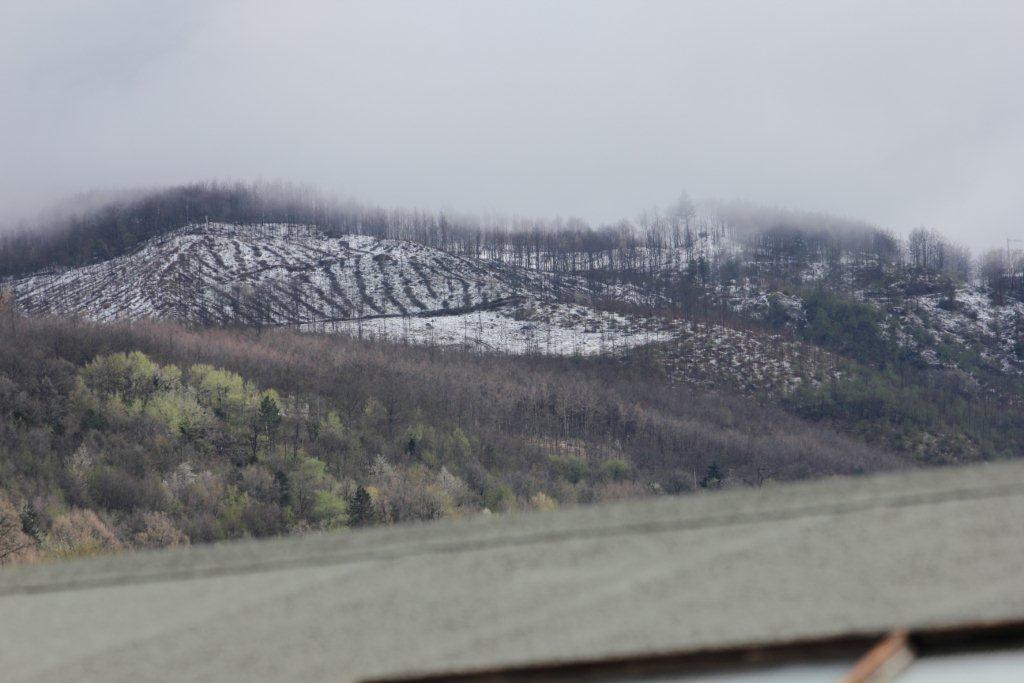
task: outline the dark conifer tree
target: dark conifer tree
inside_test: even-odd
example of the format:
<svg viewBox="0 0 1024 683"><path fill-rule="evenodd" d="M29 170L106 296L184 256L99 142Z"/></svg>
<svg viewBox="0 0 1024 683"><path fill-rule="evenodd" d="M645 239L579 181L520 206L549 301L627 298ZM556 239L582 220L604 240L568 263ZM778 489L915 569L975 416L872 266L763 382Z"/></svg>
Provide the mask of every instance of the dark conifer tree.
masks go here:
<svg viewBox="0 0 1024 683"><path fill-rule="evenodd" d="M365 526L373 523L374 519L374 514L372 500L370 494L363 486L358 486L351 501L349 518L351 526Z"/></svg>

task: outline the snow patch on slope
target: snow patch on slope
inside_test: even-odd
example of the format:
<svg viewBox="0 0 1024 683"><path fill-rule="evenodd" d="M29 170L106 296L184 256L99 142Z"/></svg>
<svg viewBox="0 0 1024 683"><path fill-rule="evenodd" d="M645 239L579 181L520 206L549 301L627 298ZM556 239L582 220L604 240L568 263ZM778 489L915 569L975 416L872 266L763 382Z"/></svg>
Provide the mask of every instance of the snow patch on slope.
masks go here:
<svg viewBox="0 0 1024 683"><path fill-rule="evenodd" d="M420 345L458 346L477 350L515 354L585 355L620 352L637 346L671 339L677 331L676 327L648 319L595 310L581 305L550 301L542 302L535 301L521 306L510 305L494 309L484 309L453 315L382 317L302 326L308 330L342 333L372 339L382 339Z"/></svg>
<svg viewBox="0 0 1024 683"><path fill-rule="evenodd" d="M1010 300L1001 305L994 304L986 291L978 287L965 287L957 290L952 303L945 302L945 295L935 294L915 297L912 306L908 306L900 317L903 324L912 323L928 331L943 344L977 349L981 358L1002 372L1020 373L1024 371L1017 345L1024 343L1024 302ZM941 362L932 349L924 348L926 358L937 364ZM905 344L916 348L921 344L909 335L903 338Z"/></svg>

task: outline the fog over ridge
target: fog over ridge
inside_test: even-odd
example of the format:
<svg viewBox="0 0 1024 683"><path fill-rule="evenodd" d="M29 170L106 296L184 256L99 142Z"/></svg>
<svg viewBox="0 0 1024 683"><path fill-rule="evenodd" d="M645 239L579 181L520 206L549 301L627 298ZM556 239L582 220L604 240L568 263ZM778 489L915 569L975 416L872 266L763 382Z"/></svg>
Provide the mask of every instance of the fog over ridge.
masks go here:
<svg viewBox="0 0 1024 683"><path fill-rule="evenodd" d="M185 2L163 5L123 0L29 2L13 0L0 9L0 220L21 221L60 199L91 190L162 186L207 178L248 180L279 178L375 204L510 215L582 217L595 225L637 215L644 208L666 204L685 186L694 197L723 197L857 218L902 232L923 223L979 250L1021 235L1020 159L1024 158L1023 66L1017 45L1024 9L1014 2L687 2L430 2Z"/></svg>

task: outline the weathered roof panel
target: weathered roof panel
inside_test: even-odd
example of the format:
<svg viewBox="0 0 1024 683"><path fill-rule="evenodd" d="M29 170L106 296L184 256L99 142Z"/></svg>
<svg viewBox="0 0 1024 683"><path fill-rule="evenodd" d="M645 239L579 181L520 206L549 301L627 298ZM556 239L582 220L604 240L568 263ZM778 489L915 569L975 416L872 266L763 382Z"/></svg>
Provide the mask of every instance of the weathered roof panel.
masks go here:
<svg viewBox="0 0 1024 683"><path fill-rule="evenodd" d="M1024 462L825 481L539 513L122 555L50 566L0 570L0 654L5 680L195 680L355 680L374 676L617 656L882 631L897 628L1024 618Z"/></svg>

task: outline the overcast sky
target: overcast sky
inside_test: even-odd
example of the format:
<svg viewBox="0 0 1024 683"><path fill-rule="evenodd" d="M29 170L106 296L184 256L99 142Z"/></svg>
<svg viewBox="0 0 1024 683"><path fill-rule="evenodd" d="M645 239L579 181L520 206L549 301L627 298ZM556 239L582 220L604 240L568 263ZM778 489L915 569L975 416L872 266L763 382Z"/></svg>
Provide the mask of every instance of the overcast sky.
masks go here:
<svg viewBox="0 0 1024 683"><path fill-rule="evenodd" d="M977 248L1004 243L1007 236L1024 237L1024 53L1024 2L892 2L567 1L361 2L326 1L172 2L5 0L0 4L0 216L26 216L56 199L83 191L217 179L286 180L385 205L614 220L672 200L683 187L696 197L737 198L862 218L901 231L925 223Z"/></svg>

